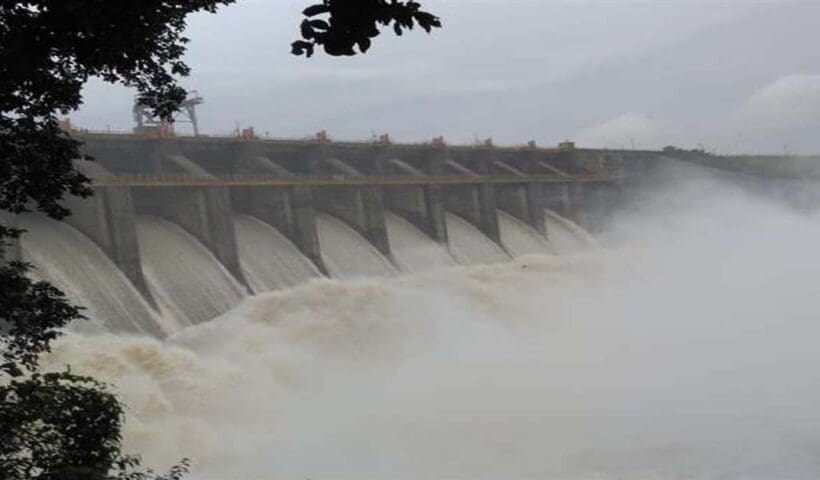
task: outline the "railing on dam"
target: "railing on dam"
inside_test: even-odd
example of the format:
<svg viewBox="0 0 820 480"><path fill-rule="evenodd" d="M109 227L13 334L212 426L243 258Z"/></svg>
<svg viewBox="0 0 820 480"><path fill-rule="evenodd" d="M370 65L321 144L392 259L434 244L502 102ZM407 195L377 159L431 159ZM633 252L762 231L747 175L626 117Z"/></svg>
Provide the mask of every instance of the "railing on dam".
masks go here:
<svg viewBox="0 0 820 480"><path fill-rule="evenodd" d="M72 135L85 142L105 140L110 141L167 142L182 142L198 144L218 143L223 144L253 144L312 147L319 145L331 145L337 147L388 147L399 150L410 149L439 149L445 146L452 150L484 150L491 148L500 151L527 151L558 152L557 148L532 147L525 145L489 145L479 143L467 145L453 144L454 145L435 144L427 141L411 142L382 143L373 139L330 139L320 140L312 136L298 138L270 136L266 135L259 137L244 138L233 133L213 134L195 136L183 134L176 134L172 136L138 135L131 132L121 131L95 130L82 129L72 131Z"/></svg>
<svg viewBox="0 0 820 480"><path fill-rule="evenodd" d="M474 175L402 176L347 176L343 175L323 176L296 176L288 177L264 175L240 175L205 177L195 177L188 175L164 174L155 175L141 174L127 174L102 178L96 178L92 180L94 186L105 187L252 187L272 186L285 187L308 186L400 186L447 185L504 184L548 183L605 183L620 180L620 175L607 172L600 173L562 174L502 175Z"/></svg>

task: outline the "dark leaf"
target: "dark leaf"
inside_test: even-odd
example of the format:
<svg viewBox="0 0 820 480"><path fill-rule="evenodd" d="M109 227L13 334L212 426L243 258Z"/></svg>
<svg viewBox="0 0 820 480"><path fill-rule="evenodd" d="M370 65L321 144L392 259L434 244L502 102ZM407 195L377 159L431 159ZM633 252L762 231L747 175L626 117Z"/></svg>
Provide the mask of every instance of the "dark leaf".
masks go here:
<svg viewBox="0 0 820 480"><path fill-rule="evenodd" d="M371 45L371 40L368 38L362 38L357 43L359 48L362 53L366 53L369 49Z"/></svg>
<svg viewBox="0 0 820 480"><path fill-rule="evenodd" d="M434 15L421 9L421 5L418 1L392 0L324 0L305 9L303 13L308 19L323 14L330 14L326 20L310 20L310 28L302 27L301 34L303 41L322 46L327 54L335 56L356 55L356 47L361 54L369 51L372 45L372 39L379 35L380 26L391 27L395 35L402 35L407 30L412 30L418 25L428 33L441 26L440 20ZM309 52L305 46L291 49L294 54L302 55Z"/></svg>
<svg viewBox="0 0 820 480"><path fill-rule="evenodd" d="M308 22L314 29L323 30L327 30L331 27L330 26L326 21L322 20L312 20Z"/></svg>
<svg viewBox="0 0 820 480"><path fill-rule="evenodd" d="M301 24L301 34L303 38L307 39L311 39L315 37L315 33L310 21L304 20Z"/></svg>
<svg viewBox="0 0 820 480"><path fill-rule="evenodd" d="M306 8L303 12L303 16L311 17L329 12L331 10L328 6L321 4L317 4Z"/></svg>

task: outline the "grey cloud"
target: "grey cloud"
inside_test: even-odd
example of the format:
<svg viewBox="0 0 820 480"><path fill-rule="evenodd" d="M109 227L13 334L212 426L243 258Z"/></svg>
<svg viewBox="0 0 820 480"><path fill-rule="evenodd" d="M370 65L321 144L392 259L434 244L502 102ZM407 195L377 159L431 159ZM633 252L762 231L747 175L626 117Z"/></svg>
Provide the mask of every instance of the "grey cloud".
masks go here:
<svg viewBox="0 0 820 480"><path fill-rule="evenodd" d="M745 119L750 129L757 131L787 131L807 127L820 127L820 75L796 74L781 77L753 94L746 104Z"/></svg>
<svg viewBox="0 0 820 480"><path fill-rule="evenodd" d="M608 148L657 149L663 146L662 128L658 122L639 114L633 113L626 113L603 123L587 128L577 134L574 138L579 144L591 147Z"/></svg>
<svg viewBox="0 0 820 480"><path fill-rule="evenodd" d="M230 132L237 123L279 136L303 136L324 128L338 138L367 138L374 132L389 132L399 139L416 141L442 135L454 142L469 142L478 137L494 137L497 142L515 144L536 138L540 144L552 144L566 138L581 138L622 123L629 112L660 125L653 135L632 133L646 143L705 144L723 151L780 150L785 141L802 150L820 150L820 141L800 124L752 129L747 121L750 98L781 78L820 71L816 18L820 18L820 6L816 2L693 0L687 2L643 1L489 1L427 0L424 4L444 18L445 28L431 36L416 32L398 39L386 34L367 56L339 59L320 56L310 60L289 56L286 48L295 35L303 0L245 0L214 15L193 18L189 31L193 43L188 57L195 74L183 83L198 90L207 98L200 115L207 132ZM87 106L75 116L78 123L97 128L130 129L130 93L93 84L87 90Z"/></svg>

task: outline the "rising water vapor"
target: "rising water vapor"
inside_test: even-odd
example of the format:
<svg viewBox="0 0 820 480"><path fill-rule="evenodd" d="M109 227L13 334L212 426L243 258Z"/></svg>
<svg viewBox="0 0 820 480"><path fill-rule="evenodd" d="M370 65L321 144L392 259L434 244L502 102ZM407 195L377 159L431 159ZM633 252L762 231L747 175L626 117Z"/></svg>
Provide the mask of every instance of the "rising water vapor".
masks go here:
<svg viewBox="0 0 820 480"><path fill-rule="evenodd" d="M253 297L219 319L184 330L165 342L121 336L72 335L61 342L50 360L55 366L66 362L113 383L129 407L126 437L130 448L144 453L148 462L162 467L186 455L195 461L194 479L241 478L816 478L820 473L820 416L815 412L820 396L817 306L820 260L814 252L820 239L819 218L797 213L724 184L701 178L679 183L675 192L641 197L632 214L612 219L617 230L595 251L570 256L528 255L509 263L448 269L414 276L347 282L319 280L297 288Z"/></svg>
<svg viewBox="0 0 820 480"><path fill-rule="evenodd" d="M152 464L163 467L185 456L195 460L194 479L256 478L817 478L820 419L816 412L820 391L817 311L820 227L817 216L799 213L726 184L688 172L665 191L637 196L628 214L615 217L601 247L574 256L530 255L508 263L446 269L404 277L349 281L317 280L297 288L255 296L221 317L183 330L164 342L129 336L73 334L61 341L49 360L56 368L66 363L111 382L129 406L126 441ZM579 237L570 224L550 216L551 244ZM467 237L456 216L447 216L457 245ZM486 247L480 237L460 247Z"/></svg>

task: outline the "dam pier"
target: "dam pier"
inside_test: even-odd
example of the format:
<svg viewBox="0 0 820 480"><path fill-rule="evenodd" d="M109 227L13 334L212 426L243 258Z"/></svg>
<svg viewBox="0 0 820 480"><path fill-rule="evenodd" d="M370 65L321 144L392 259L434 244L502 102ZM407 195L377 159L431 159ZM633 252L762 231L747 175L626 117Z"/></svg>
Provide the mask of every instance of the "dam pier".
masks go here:
<svg viewBox="0 0 820 480"><path fill-rule="evenodd" d="M307 140L270 140L253 137L163 136L74 132L90 160L77 160L76 167L91 179L95 195L88 199L70 198L65 202L73 214L62 223L31 213L14 220L30 233L24 236L16 255L35 265L35 274L57 285L112 330L145 332L160 336L223 314L248 295L295 286L317 277L346 278L385 277L451 266L503 262L524 254L559 254L577 251L611 220L613 213L664 160L666 152L579 149L567 142L554 148L494 146L491 142L472 146L446 145L440 138L425 144L394 144L385 136L373 142L336 142L323 135Z"/></svg>
<svg viewBox="0 0 820 480"><path fill-rule="evenodd" d="M92 200L72 203L73 215L68 221L101 246L138 286L142 284L132 219L139 214L157 215L177 223L204 244L239 280L243 276L238 266L235 237L229 219L234 212L252 215L281 232L321 270L325 270L316 231L316 212L324 212L344 220L389 259L392 252L385 225L385 211L392 210L439 243L447 244L446 210L468 221L495 242L501 244L497 211L503 211L548 236L541 211L547 208L593 231L592 219L601 218L606 205L594 203L599 191L619 188L621 160L617 155L570 149L508 148L487 146L405 145L307 141L275 141L194 137L156 138L101 134L81 137L94 164L80 166L100 193Z"/></svg>

